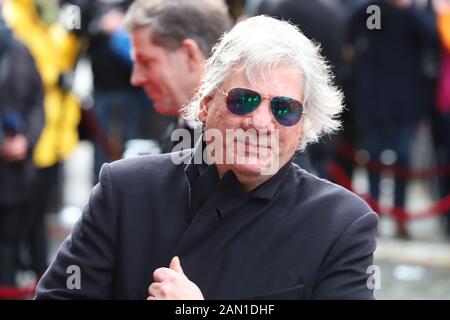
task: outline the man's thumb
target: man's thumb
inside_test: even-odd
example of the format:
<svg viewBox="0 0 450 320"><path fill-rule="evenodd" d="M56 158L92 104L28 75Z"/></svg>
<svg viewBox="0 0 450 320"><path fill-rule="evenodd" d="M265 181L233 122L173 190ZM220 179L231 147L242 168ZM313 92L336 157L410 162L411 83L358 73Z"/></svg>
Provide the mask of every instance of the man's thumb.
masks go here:
<svg viewBox="0 0 450 320"><path fill-rule="evenodd" d="M180 259L176 256L171 260L170 265L170 269L171 269L177 272L177 273L184 274L183 270L181 266Z"/></svg>

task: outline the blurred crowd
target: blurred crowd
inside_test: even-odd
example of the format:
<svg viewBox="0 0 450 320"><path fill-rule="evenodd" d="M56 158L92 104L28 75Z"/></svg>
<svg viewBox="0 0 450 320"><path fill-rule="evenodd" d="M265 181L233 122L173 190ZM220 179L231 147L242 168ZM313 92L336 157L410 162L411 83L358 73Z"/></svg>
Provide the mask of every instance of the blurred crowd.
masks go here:
<svg viewBox="0 0 450 320"><path fill-rule="evenodd" d="M134 63L131 53L131 38L124 26L125 14L132 0L1 0L0 32L0 286L16 286L16 270L33 270L38 277L47 269L48 249L45 214L60 205L61 166L82 138L92 141L95 150L94 169L96 178L102 164L122 158L127 141L134 139L151 139L157 142L161 151L170 151L170 133L181 125L189 127L176 113L160 112L157 101L145 90L145 80L136 78L136 66L132 77ZM369 192L372 198L379 199L380 173L382 168L397 168L400 173L411 168L411 153L418 128L426 123L431 129L437 165L443 168L450 167L450 0L228 0L230 21L237 21L248 16L264 14L292 21L310 38L319 43L335 74L335 80L346 96L346 110L343 116L343 129L338 136L329 137L298 155L300 164L317 175L341 183L331 168L338 166L350 180L357 163L353 156L355 150L366 149L370 163L381 164L369 172ZM74 91L74 75L81 60L89 60L93 77L93 89L89 96L79 96ZM394 207L404 208L407 176L395 173ZM439 176L441 199L450 194L450 170L443 170ZM397 221L397 236L408 237L404 218ZM450 205L443 217L450 235ZM388 149L394 156L391 162L382 159Z"/></svg>

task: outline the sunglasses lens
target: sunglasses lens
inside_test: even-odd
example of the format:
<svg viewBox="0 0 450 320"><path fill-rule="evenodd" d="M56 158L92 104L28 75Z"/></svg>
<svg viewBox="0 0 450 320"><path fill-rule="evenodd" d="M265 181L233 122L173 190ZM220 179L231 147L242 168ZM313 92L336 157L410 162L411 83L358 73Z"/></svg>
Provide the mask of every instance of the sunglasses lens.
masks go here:
<svg viewBox="0 0 450 320"><path fill-rule="evenodd" d="M237 115L243 115L247 114L251 112L257 108L261 102L261 96L256 92L251 90L240 88L235 88L230 90L227 97L226 104L227 108L233 113Z"/></svg>
<svg viewBox="0 0 450 320"><path fill-rule="evenodd" d="M287 97L274 97L271 102L272 113L275 117L279 123L285 126L292 126L296 124L300 119L303 111L303 107L301 103L294 99Z"/></svg>

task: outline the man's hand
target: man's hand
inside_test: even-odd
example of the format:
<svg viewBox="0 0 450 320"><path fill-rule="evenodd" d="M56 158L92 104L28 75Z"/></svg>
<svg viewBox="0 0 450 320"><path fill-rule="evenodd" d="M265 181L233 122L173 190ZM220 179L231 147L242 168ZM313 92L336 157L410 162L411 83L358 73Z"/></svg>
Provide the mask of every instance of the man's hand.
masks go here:
<svg viewBox="0 0 450 320"><path fill-rule="evenodd" d="M196 284L189 280L183 271L178 257L174 257L171 262L169 268L159 268L153 272L154 282L149 287L149 296L146 300L205 300L202 293Z"/></svg>
<svg viewBox="0 0 450 320"><path fill-rule="evenodd" d="M111 34L115 32L123 26L124 13L117 9L113 9L107 13L101 18L100 23L100 29L106 34Z"/></svg>
<svg viewBox="0 0 450 320"><path fill-rule="evenodd" d="M20 161L25 159L27 155L28 149L28 142L25 136L21 134L18 134L12 137L7 137L4 139L3 146L1 146L0 154L6 161L11 163Z"/></svg>

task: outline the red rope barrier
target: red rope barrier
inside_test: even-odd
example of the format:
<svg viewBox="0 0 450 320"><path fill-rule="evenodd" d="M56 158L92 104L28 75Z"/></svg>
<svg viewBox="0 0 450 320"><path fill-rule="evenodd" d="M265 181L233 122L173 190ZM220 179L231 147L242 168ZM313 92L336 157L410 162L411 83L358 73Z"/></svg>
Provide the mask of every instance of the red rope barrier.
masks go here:
<svg viewBox="0 0 450 320"><path fill-rule="evenodd" d="M99 123L92 112L88 110L82 109L82 118L85 125L90 134L92 135L94 142L98 143L100 146L110 159L117 160L121 158L121 154L114 150L114 149L110 142L108 137L105 132L103 132Z"/></svg>
<svg viewBox="0 0 450 320"><path fill-rule="evenodd" d="M381 173L386 170L390 170L396 178L405 179L423 179L432 178L438 176L445 176L450 175L450 165L443 165L425 169L415 170L397 165L386 165L379 162L371 159L364 166L368 171L377 173ZM336 153L354 164L360 165L356 160L356 152L349 144L345 142L341 142L339 147Z"/></svg>
<svg viewBox="0 0 450 320"><path fill-rule="evenodd" d="M37 281L32 285L24 287L16 287L4 286L0 286L0 300L14 300L29 299L34 297L36 289L37 283Z"/></svg>
<svg viewBox="0 0 450 320"><path fill-rule="evenodd" d="M422 219L445 214L450 208L450 194L446 196L438 202L423 210L412 212L408 211L403 208L383 205L376 199L368 195L358 194L352 187L351 179L337 163L333 163L330 168L330 176L335 182L339 184L362 197L372 208L375 212L392 217L396 219L405 221L410 220Z"/></svg>

